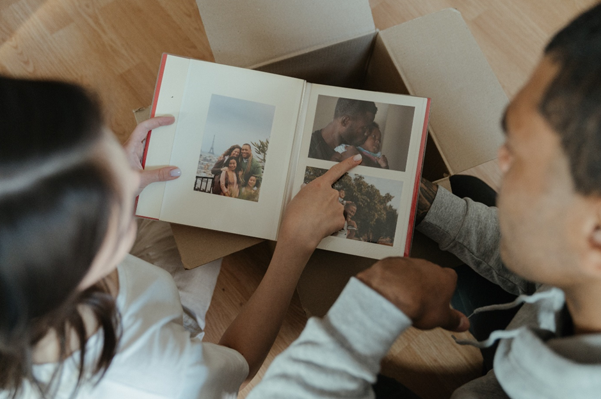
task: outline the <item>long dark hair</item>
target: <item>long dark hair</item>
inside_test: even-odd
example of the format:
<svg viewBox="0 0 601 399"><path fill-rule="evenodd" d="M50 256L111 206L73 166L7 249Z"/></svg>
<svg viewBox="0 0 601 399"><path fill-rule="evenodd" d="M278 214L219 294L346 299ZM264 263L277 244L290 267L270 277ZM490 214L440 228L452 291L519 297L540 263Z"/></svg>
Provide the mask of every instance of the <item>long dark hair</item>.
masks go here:
<svg viewBox="0 0 601 399"><path fill-rule="evenodd" d="M102 118L96 102L81 88L65 83L46 81L32 81L0 77L0 233L0 388L16 397L26 381L38 388L42 396L52 396L58 385L63 362L68 356L68 338L73 330L79 340L79 373L75 390L88 378L102 376L115 356L118 340L118 316L113 299L101 282L83 291L76 289L89 269L106 236L110 217L119 201L119 191L110 172L94 153L94 148L104 136ZM39 381L33 376L32 349L51 329L55 331L60 345L58 369L51 381ZM87 305L94 313L103 334L103 346L92 370L83 370L86 359L86 328L77 307Z"/></svg>
<svg viewBox="0 0 601 399"><path fill-rule="evenodd" d="M239 149L237 150L241 151L241 146L236 144L235 144L231 146L222 154L222 157L230 156L234 149Z"/></svg>

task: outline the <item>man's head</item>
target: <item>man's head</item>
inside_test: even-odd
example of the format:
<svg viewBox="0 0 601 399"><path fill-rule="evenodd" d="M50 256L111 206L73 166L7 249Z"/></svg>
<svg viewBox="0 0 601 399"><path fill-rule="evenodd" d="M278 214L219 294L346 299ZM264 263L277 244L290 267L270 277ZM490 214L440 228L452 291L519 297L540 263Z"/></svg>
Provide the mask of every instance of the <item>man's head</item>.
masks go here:
<svg viewBox="0 0 601 399"><path fill-rule="evenodd" d="M339 197L343 199L345 198L345 191L344 189L340 189L339 192Z"/></svg>
<svg viewBox="0 0 601 399"><path fill-rule="evenodd" d="M369 126L373 121L377 112L377 108L374 102L349 99L343 98L339 98L335 108L334 119L338 121L342 129L340 133L344 143L356 146L362 145L367 138Z"/></svg>
<svg viewBox="0 0 601 399"><path fill-rule="evenodd" d="M502 237L501 254L508 267L525 278L565 288L574 287L592 278L601 279L601 6L597 6L575 20L552 39L545 51L545 56L530 79L508 106L503 122L507 137L506 144L499 150L499 162L504 175L499 197L499 219Z"/></svg>
<svg viewBox="0 0 601 399"><path fill-rule="evenodd" d="M246 160L252 155L252 152L250 144L244 143L241 150L242 158Z"/></svg>

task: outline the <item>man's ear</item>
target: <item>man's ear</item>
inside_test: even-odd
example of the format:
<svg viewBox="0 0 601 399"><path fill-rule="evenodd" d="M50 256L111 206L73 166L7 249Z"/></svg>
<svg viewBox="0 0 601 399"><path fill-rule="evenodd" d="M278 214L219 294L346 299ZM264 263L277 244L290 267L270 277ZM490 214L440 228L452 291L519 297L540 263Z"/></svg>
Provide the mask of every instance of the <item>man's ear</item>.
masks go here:
<svg viewBox="0 0 601 399"><path fill-rule="evenodd" d="M347 127L349 124L351 120L351 118L347 115L342 115L344 116L340 117L340 123L343 127Z"/></svg>
<svg viewBox="0 0 601 399"><path fill-rule="evenodd" d="M590 253L588 257L589 267L592 272L597 275L601 276L601 199L594 199L595 203L594 206L596 210L596 219L595 224L592 228L589 233L589 249Z"/></svg>

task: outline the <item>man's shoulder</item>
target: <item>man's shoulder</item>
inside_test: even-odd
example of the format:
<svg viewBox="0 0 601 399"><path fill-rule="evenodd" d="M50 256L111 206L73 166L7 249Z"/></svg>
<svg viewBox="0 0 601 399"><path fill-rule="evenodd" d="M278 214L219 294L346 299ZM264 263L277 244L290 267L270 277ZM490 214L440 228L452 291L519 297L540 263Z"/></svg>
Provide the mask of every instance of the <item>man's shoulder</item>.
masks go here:
<svg viewBox="0 0 601 399"><path fill-rule="evenodd" d="M322 135L322 129L316 131L312 133L309 152L309 157L314 158L326 160L330 160L335 151L327 144Z"/></svg>
<svg viewBox="0 0 601 399"><path fill-rule="evenodd" d="M322 129L318 129L312 133L311 139L312 141L315 140L324 141L323 138L321 134L322 133Z"/></svg>

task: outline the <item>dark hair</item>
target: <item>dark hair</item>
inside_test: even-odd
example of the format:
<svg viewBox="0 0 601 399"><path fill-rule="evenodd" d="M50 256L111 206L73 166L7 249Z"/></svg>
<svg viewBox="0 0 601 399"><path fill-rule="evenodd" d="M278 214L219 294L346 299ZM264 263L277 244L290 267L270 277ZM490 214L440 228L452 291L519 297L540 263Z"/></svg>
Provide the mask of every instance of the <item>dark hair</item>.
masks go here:
<svg viewBox="0 0 601 399"><path fill-rule="evenodd" d="M334 118L339 118L344 116L348 116L354 118L362 116L366 113L371 113L376 115L377 109L374 102L343 98L338 98L335 109Z"/></svg>
<svg viewBox="0 0 601 399"><path fill-rule="evenodd" d="M374 123L373 121L369 127L369 132L370 132L376 129L379 130L380 130L380 127L378 123L374 121Z"/></svg>
<svg viewBox="0 0 601 399"><path fill-rule="evenodd" d="M0 153L0 389L9 391L15 398L26 381L38 388L42 396L53 396L52 390L57 390L63 361L68 357L66 339L73 330L79 339L79 373L75 391L89 375L101 377L116 354L118 318L113 299L104 287L98 284L83 291L76 289L89 269L106 236L109 221L114 205L119 203L118 190L110 172L94 152L95 146L104 135L101 115L95 101L81 88L65 83L46 81L32 81L0 77L0 119L2 123L2 143ZM32 372L32 348L53 328L60 342L60 365L51 381L37 381ZM84 323L77 307L82 305L88 306L93 312L103 333L103 346L94 370L84 370L86 334Z"/></svg>
<svg viewBox="0 0 601 399"><path fill-rule="evenodd" d="M222 156L230 156L233 151L233 150L237 148L237 149L241 150L241 146L234 144L223 153Z"/></svg>
<svg viewBox="0 0 601 399"><path fill-rule="evenodd" d="M601 194L601 5L600 3L578 17L554 36L545 49L545 55L558 65L559 69L557 74L549 85L539 105L539 111L556 132L560 135L562 146L569 160L571 172L577 191L585 195Z"/></svg>
<svg viewBox="0 0 601 399"><path fill-rule="evenodd" d="M236 167L238 164L238 162L236 158L232 157L227 160L228 167L231 162L232 161L236 162Z"/></svg>

